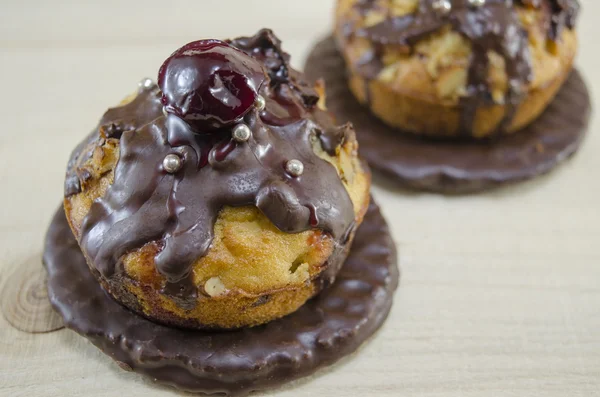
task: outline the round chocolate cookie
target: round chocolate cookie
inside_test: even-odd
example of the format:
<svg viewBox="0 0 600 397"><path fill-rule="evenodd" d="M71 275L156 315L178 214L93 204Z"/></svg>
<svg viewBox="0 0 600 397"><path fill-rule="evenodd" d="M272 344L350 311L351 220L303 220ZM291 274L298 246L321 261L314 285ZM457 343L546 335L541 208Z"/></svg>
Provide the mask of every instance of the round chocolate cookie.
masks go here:
<svg viewBox="0 0 600 397"><path fill-rule="evenodd" d="M99 348L118 362L120 366L149 376L157 381L186 391L238 395L277 386L312 373L322 366L329 365L354 351L381 326L389 312L399 276L395 248L387 226L376 205L372 202L358 231L350 253L334 284L292 314L262 326L234 331L208 332L179 329L156 324L126 309L106 294L92 275L68 225L62 207L55 215L47 235L44 260L49 275L48 282L49 297L54 307L65 320L66 326L86 337Z"/></svg>
<svg viewBox="0 0 600 397"><path fill-rule="evenodd" d="M360 153L369 163L372 168L395 180L405 187L445 193L467 193L486 189L531 178L549 171L577 150L586 131L591 107L589 93L579 71L573 71L553 101L539 118L520 133L487 141L465 141L453 142L418 138L388 126L374 116L354 98L347 85L344 60L339 53L332 38L327 38L314 48L308 58L305 69L306 76L311 80L323 79L327 89L327 106L339 122L353 122L360 145Z"/></svg>

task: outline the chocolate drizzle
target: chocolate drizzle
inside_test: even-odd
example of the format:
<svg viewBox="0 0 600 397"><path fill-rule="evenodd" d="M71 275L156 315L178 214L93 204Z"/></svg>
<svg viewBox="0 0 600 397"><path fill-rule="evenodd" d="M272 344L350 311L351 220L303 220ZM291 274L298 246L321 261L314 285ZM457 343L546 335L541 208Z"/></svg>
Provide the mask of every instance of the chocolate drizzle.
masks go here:
<svg viewBox="0 0 600 397"><path fill-rule="evenodd" d="M550 17L547 22L547 27L548 37L552 40L558 40L564 28L573 29L575 26L580 9L580 3L576 0L518 0L519 3L525 6L537 8L547 7L550 11Z"/></svg>
<svg viewBox="0 0 600 397"><path fill-rule="evenodd" d="M498 128L498 133L506 130L511 123L516 109L521 101L523 88L533 79L531 55L529 49L527 32L522 28L512 0L486 0L482 6L472 6L468 0L453 0L451 11L444 13L434 7L435 0L421 0L415 13L397 17L389 17L380 23L371 27L352 30L351 34L368 38L373 44L375 49L367 53L364 58L358 61L357 69L368 80L374 79L384 66L381 60L381 47L385 45L395 45L404 47L409 51L418 41L435 33L448 26L468 39L472 46L472 54L468 71L468 78L465 95L461 99L461 105L464 110L461 116L461 130L468 135L472 134L477 107L494 104L487 80L490 61L488 55L491 50L504 58L508 82L505 97L506 112L504 118ZM543 7L551 13L548 29L548 39L557 40L564 26L573 29L579 9L578 0L517 0L520 5L538 8ZM355 6L362 15L377 7L375 0L360 0Z"/></svg>
<svg viewBox="0 0 600 397"><path fill-rule="evenodd" d="M319 139L322 147L330 156L335 156L337 148L344 144L344 142L349 133L353 133L353 126L351 123L347 123L341 126L335 126L326 131L319 130L317 133Z"/></svg>
<svg viewBox="0 0 600 397"><path fill-rule="evenodd" d="M270 78L269 84L264 84L260 93L267 101L263 113L253 109L242 120L253 130L249 142L237 143L231 139L231 129L209 134L195 134L186 122L174 115L163 116L157 86L144 88L133 102L107 112L94 135L111 125L121 125L120 157L115 170L114 182L103 197L94 202L81 227L80 244L88 259L104 278L110 278L121 271L119 264L122 256L150 242L156 242L160 249L155 259L157 269L168 281L163 291L179 298L180 303L193 298L196 290L191 284L190 273L192 263L208 252L213 236L213 227L219 212L225 206L255 205L282 231L292 233L319 228L341 241L354 226L353 204L334 167L313 152L313 142L317 134L339 133L333 126L331 117L315 107L318 96L289 65L289 56L281 50L280 43L269 30L263 30L253 37L234 40L229 42L263 64ZM175 174L168 174L162 167L164 156L175 153L183 159L183 168ZM286 174L284 166L289 159L298 159L304 163L304 174L296 179ZM66 189L66 196L72 194L77 189Z"/></svg>

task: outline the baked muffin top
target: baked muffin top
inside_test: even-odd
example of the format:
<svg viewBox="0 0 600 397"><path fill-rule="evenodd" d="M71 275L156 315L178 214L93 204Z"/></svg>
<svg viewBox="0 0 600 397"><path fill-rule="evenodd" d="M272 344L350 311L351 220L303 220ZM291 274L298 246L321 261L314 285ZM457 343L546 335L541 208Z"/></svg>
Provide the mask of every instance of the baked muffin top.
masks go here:
<svg viewBox="0 0 600 397"><path fill-rule="evenodd" d="M517 105L528 91L546 85L565 70L566 59L572 60L576 40L573 31L579 9L578 0L343 0L338 0L336 27L338 44L350 67L366 79L382 81L400 93L434 102L465 106L474 117L474 109L482 104L500 104L512 107ZM467 115L463 121L463 129L470 130L473 119ZM510 123L510 110L505 123Z"/></svg>
<svg viewBox="0 0 600 397"><path fill-rule="evenodd" d="M70 162L65 187L66 204L74 197L86 193L96 197L87 212L73 215L81 221L71 223L88 260L102 277L109 278L121 271L128 254L136 250L154 254L153 263L167 282L160 287L171 296L187 299L197 294L192 266L210 250L215 235L214 226L222 209L254 205L280 232L293 234L316 229L333 239L334 245L345 246L356 226L356 216L342 164L330 159L352 155L355 164L345 169L349 172L357 163L354 131L350 125L337 126L329 114L319 107L319 95L289 64L289 55L282 51L280 41L268 30L262 30L255 36L220 42L214 40L192 43L175 52L160 70L159 87L147 82L132 100L106 113L93 133L75 150ZM207 57L209 66L199 72L194 57ZM255 213L237 215L230 211L224 218L256 217ZM154 249L143 251L150 244Z"/></svg>

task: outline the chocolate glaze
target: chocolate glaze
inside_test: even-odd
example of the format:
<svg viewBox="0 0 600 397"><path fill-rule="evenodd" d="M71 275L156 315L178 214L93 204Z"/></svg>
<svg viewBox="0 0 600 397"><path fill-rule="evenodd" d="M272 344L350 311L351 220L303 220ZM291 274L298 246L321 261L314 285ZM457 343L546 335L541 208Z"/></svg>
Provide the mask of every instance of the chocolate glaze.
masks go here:
<svg viewBox="0 0 600 397"><path fill-rule="evenodd" d="M565 27L571 29L575 27L576 22L580 9L580 5L578 0L517 0L521 5L537 8L548 8L550 16L546 22L546 26L550 40L558 40L562 32Z"/></svg>
<svg viewBox="0 0 600 397"><path fill-rule="evenodd" d="M316 107L319 96L289 64L289 56L281 50L280 41L268 30L262 30L255 36L229 42L263 64L270 78L259 93L267 100L264 112L252 110L243 118L254 134L247 143L237 143L231 139L231 128L218 133L196 134L184 120L172 114L163 116L158 87L143 88L133 102L108 111L90 139L104 139L107 130L117 130L120 141L120 158L116 167L114 182L103 197L95 201L82 224L80 242L83 251L102 277L110 278L121 273L119 262L123 255L150 242L157 242L160 250L155 259L157 268L166 278L165 292L178 297L182 306L195 303L195 290L189 278L192 263L207 253L213 237L213 227L222 206L256 205L281 231L292 233L318 228L330 233L339 243L336 251L343 251L343 242L355 226L353 205L334 167L313 152L313 141L319 138L324 142L340 142L354 132L350 127L336 128L331 117ZM169 174L161 167L165 156L174 153L183 159L183 168L175 174ZM81 153L76 152L70 163L65 194L70 195L80 190L73 169L74 162ZM292 159L302 160L305 172L299 177L292 177L285 173L285 163Z"/></svg>
<svg viewBox="0 0 600 397"><path fill-rule="evenodd" d="M235 331L205 332L178 329L157 324L135 314L120 305L104 292L92 275L67 223L62 208L57 212L47 233L44 260L48 273L49 298L54 307L64 319L67 326L85 337L117 362L122 368L146 375L159 382L193 392L220 393L235 395L245 395L252 391L274 387L312 373L322 366L329 365L355 350L380 327L389 312L398 282L395 247L386 224L373 201L358 231L350 254L335 283L293 314L263 326Z"/></svg>
<svg viewBox="0 0 600 397"><path fill-rule="evenodd" d="M341 126L336 126L332 128L325 132L321 131L318 132L318 137L320 141L322 147L329 155L334 156L337 154L336 151L341 145L343 145L346 138L350 133L354 135L352 124L348 123Z"/></svg>
<svg viewBox="0 0 600 397"><path fill-rule="evenodd" d="M506 113L497 130L498 133L505 131L511 123L516 109L521 101L523 89L533 78L527 32L522 27L512 0L486 0L484 5L478 7L470 5L468 0L451 0L452 8L447 14L434 9L435 0L420 0L417 11L413 14L397 17L391 17L371 27L356 29L344 27L345 34L366 37L374 44L375 50L368 52L363 59L358 61L357 69L367 80L376 78L383 66L381 59L383 45L395 45L404 47L409 51L422 39L441 30L444 26L449 26L471 42L472 53L469 68L465 95L461 99L461 131L467 135L472 135L473 125L478 107L494 104L487 80L489 65L488 52L493 51L504 58L508 82L505 97ZM518 0L517 4L549 10L548 28L548 39L556 40L564 27L573 28L579 9L578 0ZM377 7L376 0L361 0L355 5L363 15Z"/></svg>
<svg viewBox="0 0 600 397"><path fill-rule="evenodd" d="M78 171L76 166L81 157L90 158L92 154L91 152L83 153L81 151L96 139L96 134L90 134L86 139L79 144L77 146L73 151L68 162L65 180L64 189L66 197L80 193L82 190L80 178L85 179L84 175L78 175Z"/></svg>
<svg viewBox="0 0 600 397"><path fill-rule="evenodd" d="M306 77L312 80L323 79L327 88L327 106L337 119L353 122L360 145L360 155L366 159L372 168L381 172L402 186L424 190L449 193L464 193L478 191L530 178L548 172L576 151L582 141L586 131L591 108L589 93L578 71L573 71L553 101L539 118L525 129L514 135L503 136L491 142L455 142L420 139L385 124L373 115L353 97L347 85L346 76L339 72L344 68L345 61L337 49L333 38L328 38L317 45L309 55L305 68Z"/></svg>

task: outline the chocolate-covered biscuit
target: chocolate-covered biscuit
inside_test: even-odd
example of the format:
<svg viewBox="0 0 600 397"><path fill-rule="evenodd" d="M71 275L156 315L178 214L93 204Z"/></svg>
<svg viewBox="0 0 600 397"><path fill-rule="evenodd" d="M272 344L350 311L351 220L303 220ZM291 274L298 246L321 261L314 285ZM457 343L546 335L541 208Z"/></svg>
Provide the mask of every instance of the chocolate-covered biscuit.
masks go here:
<svg viewBox="0 0 600 397"><path fill-rule="evenodd" d="M312 373L322 366L329 365L353 351L379 328L387 316L398 281L395 247L386 224L376 205L372 203L359 229L347 260L340 271L336 282L291 315L262 326L232 331L199 331L179 329L158 324L141 317L117 303L101 288L90 271L61 209L55 215L46 238L44 260L48 273L49 297L54 307L64 319L67 326L87 338L125 369L139 372L159 382L189 391L238 395L277 386Z"/></svg>

